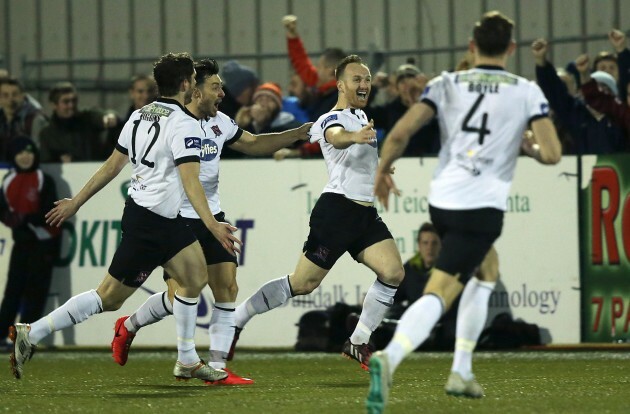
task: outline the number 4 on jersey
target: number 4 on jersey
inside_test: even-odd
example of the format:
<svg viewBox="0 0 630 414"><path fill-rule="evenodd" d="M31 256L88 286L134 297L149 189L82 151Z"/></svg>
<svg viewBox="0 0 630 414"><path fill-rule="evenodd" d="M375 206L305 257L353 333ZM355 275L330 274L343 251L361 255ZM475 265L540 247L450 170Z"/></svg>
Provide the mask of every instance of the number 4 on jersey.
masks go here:
<svg viewBox="0 0 630 414"><path fill-rule="evenodd" d="M487 123L488 113L484 112L482 115L482 121L480 127L475 127L468 124L474 115L482 101L485 95L481 93L467 114L465 118L463 123L462 130L468 132L475 132L479 134L479 138L478 141L480 145L483 145L485 135L489 134L492 132L486 128Z"/></svg>

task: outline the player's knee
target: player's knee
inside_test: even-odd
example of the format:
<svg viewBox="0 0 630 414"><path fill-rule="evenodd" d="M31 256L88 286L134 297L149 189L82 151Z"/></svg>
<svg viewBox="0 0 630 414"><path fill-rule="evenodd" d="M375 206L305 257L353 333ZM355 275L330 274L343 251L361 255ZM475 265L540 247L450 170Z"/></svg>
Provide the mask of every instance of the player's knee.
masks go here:
<svg viewBox="0 0 630 414"><path fill-rule="evenodd" d="M378 278L385 283L393 286L397 286L401 283L404 278L405 274L404 268L401 266L395 266L386 272Z"/></svg>
<svg viewBox="0 0 630 414"><path fill-rule="evenodd" d="M124 300L122 300L105 295L101 297L102 304L103 310L104 312L115 311L119 310L122 306L124 302Z"/></svg>
<svg viewBox="0 0 630 414"><path fill-rule="evenodd" d="M304 295L312 293L320 284L321 280L317 279L305 278L298 279L291 279L290 283L291 283L292 290L295 295Z"/></svg>

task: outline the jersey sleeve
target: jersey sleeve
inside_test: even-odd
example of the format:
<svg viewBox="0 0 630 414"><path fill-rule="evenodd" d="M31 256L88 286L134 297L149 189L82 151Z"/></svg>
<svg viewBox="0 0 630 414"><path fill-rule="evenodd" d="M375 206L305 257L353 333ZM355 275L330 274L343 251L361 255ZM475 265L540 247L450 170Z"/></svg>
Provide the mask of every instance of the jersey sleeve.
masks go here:
<svg viewBox="0 0 630 414"><path fill-rule="evenodd" d="M311 135L310 142L314 143L324 139L325 142L325 131L332 127L337 126L347 129L344 123L344 113L340 112L327 113L323 115L315 122L311 128L310 133Z"/></svg>
<svg viewBox="0 0 630 414"><path fill-rule="evenodd" d="M430 81L427 85L425 89L420 98L420 102L422 102L430 106L434 111L437 116L438 112L438 108L443 107L444 103L444 76L439 76Z"/></svg>
<svg viewBox="0 0 630 414"><path fill-rule="evenodd" d="M243 131L236 123L233 119L226 115L223 116L226 120L226 125L229 125L229 129L227 133L228 138L225 143L228 146L233 144L241 138Z"/></svg>
<svg viewBox="0 0 630 414"><path fill-rule="evenodd" d="M128 156L132 130L133 129L130 125L134 123L130 120L134 118L132 116L124 125L121 131L117 141L115 147L118 151Z"/></svg>
<svg viewBox="0 0 630 414"><path fill-rule="evenodd" d="M201 144L203 133L198 123L193 118L187 117L176 125L172 135L173 139L171 143L171 149L176 165L191 162L200 162Z"/></svg>
<svg viewBox="0 0 630 414"><path fill-rule="evenodd" d="M529 119L530 124L534 120L541 118L548 117L549 113L549 103L544 94L538 85L533 82L529 82L530 88L527 101L527 105L526 109Z"/></svg>

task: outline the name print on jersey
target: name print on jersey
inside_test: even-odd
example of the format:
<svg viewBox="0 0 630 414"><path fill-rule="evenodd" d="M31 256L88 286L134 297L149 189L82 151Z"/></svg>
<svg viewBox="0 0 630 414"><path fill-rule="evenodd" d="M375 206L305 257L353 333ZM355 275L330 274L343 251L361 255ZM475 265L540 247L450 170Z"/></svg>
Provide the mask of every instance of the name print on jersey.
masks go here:
<svg viewBox="0 0 630 414"><path fill-rule="evenodd" d="M499 84L509 84L513 85L517 83L517 79L506 75L500 74L474 73L468 73L456 76L455 81L456 83L463 82L468 82L468 92L474 92L482 94L491 93L489 94L499 93Z"/></svg>

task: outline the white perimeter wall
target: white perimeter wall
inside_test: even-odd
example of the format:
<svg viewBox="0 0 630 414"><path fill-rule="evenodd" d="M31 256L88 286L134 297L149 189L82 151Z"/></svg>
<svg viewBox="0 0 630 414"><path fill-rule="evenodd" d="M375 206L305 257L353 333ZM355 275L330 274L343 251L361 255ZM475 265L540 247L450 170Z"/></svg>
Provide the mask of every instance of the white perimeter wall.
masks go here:
<svg viewBox="0 0 630 414"><path fill-rule="evenodd" d="M502 284L492 297L489 320L498 313L509 309L515 317L538 325L548 331L547 341L555 343L578 343L580 336L580 323L576 162L575 157L565 157L558 166L542 167L530 159L520 158L510 198L511 209L506 215L503 233L497 244L500 260ZM245 232L246 244L238 272L239 302L254 292L262 283L292 272L308 232L309 212L328 178L323 160L299 161L253 160L222 162L221 191L222 207L233 224L254 224ZM118 232L114 229L121 216L124 202L121 192L130 175L126 168L123 173L82 208L74 221L77 237L74 258L69 267L56 268L48 306L51 310L71 296L96 287L106 272L116 247ZM283 307L254 318L242 334L240 346L283 347L294 345L297 335L296 323L304 312L329 306L340 300L353 304L359 303L375 277L370 271L344 254L319 289L309 296L296 298ZM398 162L395 177L404 196L393 202L392 210L381 214L397 241L404 261L414 254L416 232L421 222L428 220L427 189L437 159L405 159ZM150 294L140 289L119 312L95 316L86 323L54 335L54 344L105 345L111 341L113 324L118 316L133 312ZM96 162L46 166L55 175L61 167L60 196L74 195L98 167ZM175 345L175 330L172 318L145 328L134 343L145 345ZM9 229L0 225L0 285L5 286L11 243ZM207 328L210 316L202 306L198 322L197 341L200 346L208 343ZM165 289L160 269L154 272L144 287L155 292ZM210 303L212 294L206 289L203 302ZM69 243L64 243L64 254L68 255Z"/></svg>

